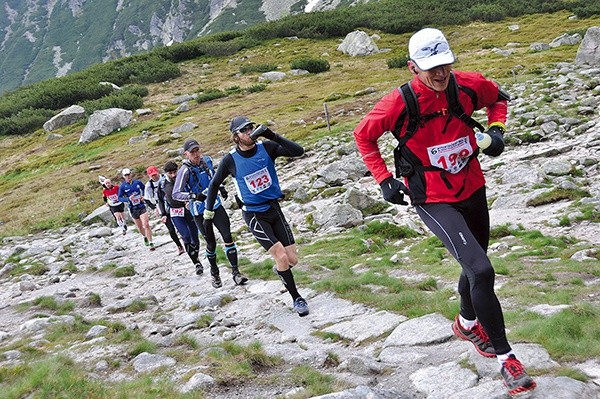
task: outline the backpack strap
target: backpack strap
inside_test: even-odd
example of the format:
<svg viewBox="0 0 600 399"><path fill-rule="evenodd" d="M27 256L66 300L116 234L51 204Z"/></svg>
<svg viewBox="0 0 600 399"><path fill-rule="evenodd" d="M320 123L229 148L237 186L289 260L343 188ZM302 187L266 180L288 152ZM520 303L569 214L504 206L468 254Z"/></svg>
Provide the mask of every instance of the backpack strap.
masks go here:
<svg viewBox="0 0 600 399"><path fill-rule="evenodd" d="M465 113L463 108L459 101L459 86L453 73L451 72L448 86L446 90L446 95L450 112L465 123L472 129L478 128L481 132L485 131L484 127L478 122L470 116ZM474 110L476 107L476 94L471 89L464 87L460 87L460 89L466 92L469 96L474 104Z"/></svg>
<svg viewBox="0 0 600 399"><path fill-rule="evenodd" d="M401 96L405 105L405 109L401 114L396 123L393 133L398 142L398 147L402 147L414 134L417 130L420 124L420 110L416 95L409 82L400 86L399 89ZM404 136L400 137L400 131L406 117L408 117L408 125Z"/></svg>

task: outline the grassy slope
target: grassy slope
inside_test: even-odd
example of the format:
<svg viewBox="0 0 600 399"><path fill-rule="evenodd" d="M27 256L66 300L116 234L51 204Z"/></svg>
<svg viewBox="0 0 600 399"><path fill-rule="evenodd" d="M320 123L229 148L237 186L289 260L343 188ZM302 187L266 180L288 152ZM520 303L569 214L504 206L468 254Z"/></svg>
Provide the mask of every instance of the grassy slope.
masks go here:
<svg viewBox="0 0 600 399"><path fill-rule="evenodd" d="M183 64L184 76L171 82L152 85L145 105L155 111L152 115L139 118L128 128L87 145L77 145L84 123L58 131L65 137L54 141L46 141L47 133L40 131L25 137L10 137L0 139L0 167L2 174L0 185L0 236L26 233L45 227L56 227L67 221L76 221L78 214L91 211L102 203L96 180L99 174L117 178L118 169L126 166L136 168L141 172L149 164L162 165L167 159L164 150L180 148L183 140L169 142L170 130L190 119L201 126L193 134L201 141L207 153L219 158L218 151L228 147L227 123L235 114L247 114L257 121L274 120L278 131L301 141L311 141L328 133L325 128L300 127L291 125L293 121L303 119L310 123L323 113L323 99L332 93L352 94L367 87L375 87L379 92L368 97L351 97L328 104L331 115L341 108L349 110L368 106L366 101L373 101L409 77L407 70L387 69L387 59L405 54L409 35L384 35L377 43L381 49L390 48L390 52L362 58L351 58L336 51L339 40L277 40L229 57L193 60ZM458 57L457 69L480 71L502 82L512 78L512 69L519 65L517 79L526 79L526 74L551 62L573 60L578 46L566 46L539 53L528 52L529 44L533 42L548 42L564 32L572 32L600 24L600 17L593 20L569 20L567 12L553 15L537 15L490 24L473 23L465 27L443 27ZM179 115L168 113L176 107L169 102L175 96L213 87L223 89L233 86L247 87L257 83L257 74L236 76L242 64L276 63L282 71L289 70L290 61L301 56L318 57L327 52L331 70L327 73L291 78L269 85L267 91L248 95L238 95L201 104L192 103L190 112ZM510 42L522 43L516 53L508 58L492 53L489 49L496 46L501 48ZM341 134L348 134L359 120L359 116L347 116L335 121ZM144 129L152 132L150 140L127 146L128 138L140 135ZM507 25L518 23L521 28L515 32L508 31ZM167 144L155 145L159 139ZM202 68L206 62L211 68Z"/></svg>

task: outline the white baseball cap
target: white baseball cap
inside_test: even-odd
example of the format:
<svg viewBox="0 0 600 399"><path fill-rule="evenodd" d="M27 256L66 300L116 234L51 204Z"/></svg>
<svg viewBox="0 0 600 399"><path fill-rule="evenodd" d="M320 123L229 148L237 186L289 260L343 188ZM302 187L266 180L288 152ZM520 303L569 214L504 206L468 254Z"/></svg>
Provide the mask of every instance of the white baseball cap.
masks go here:
<svg viewBox="0 0 600 399"><path fill-rule="evenodd" d="M440 30L431 28L424 28L413 35L409 41L409 55L411 60L416 64L419 69L426 71L441 65L451 64L455 62L455 57L449 46L448 42L443 34Z"/></svg>
<svg viewBox="0 0 600 399"><path fill-rule="evenodd" d="M122 170L122 174L123 176L131 174L131 170L129 168L125 168Z"/></svg>

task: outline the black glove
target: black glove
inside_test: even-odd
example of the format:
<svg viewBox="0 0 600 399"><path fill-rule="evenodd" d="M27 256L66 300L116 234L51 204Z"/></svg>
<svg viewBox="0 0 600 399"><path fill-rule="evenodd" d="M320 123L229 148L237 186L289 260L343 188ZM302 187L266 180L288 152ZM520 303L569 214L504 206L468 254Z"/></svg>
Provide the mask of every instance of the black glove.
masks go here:
<svg viewBox="0 0 600 399"><path fill-rule="evenodd" d="M504 129L499 126L492 126L486 133L490 136L492 140L489 146L482 151L486 155L495 157L500 155L503 151L505 147L504 138L503 140Z"/></svg>
<svg viewBox="0 0 600 399"><path fill-rule="evenodd" d="M223 200L226 200L228 197L228 193L224 186L220 186L219 189L219 191Z"/></svg>
<svg viewBox="0 0 600 399"><path fill-rule="evenodd" d="M262 125L258 125L250 135L250 138L255 141L261 136L271 140L275 137L275 133L266 126L261 124Z"/></svg>
<svg viewBox="0 0 600 399"><path fill-rule="evenodd" d="M191 193L189 197L192 200L199 201L203 201L207 198L206 195L205 195L201 193Z"/></svg>
<svg viewBox="0 0 600 399"><path fill-rule="evenodd" d="M408 205L408 203L404 199L404 194L407 190L406 186L401 182L397 180L392 177L390 177L379 183L385 200L393 204Z"/></svg>

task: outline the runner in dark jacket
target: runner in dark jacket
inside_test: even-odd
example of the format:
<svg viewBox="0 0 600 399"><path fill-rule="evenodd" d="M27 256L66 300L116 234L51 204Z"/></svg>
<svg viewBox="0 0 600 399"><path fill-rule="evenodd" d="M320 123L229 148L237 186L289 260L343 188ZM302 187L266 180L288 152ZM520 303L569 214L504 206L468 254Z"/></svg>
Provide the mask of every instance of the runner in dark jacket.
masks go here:
<svg viewBox="0 0 600 399"><path fill-rule="evenodd" d="M189 202L189 208L196 224L206 242L206 256L210 264L212 284L216 289L222 286L217 260L216 247L216 239L213 230L206 231L203 224L203 212L205 208L204 200L208 191L208 187L214 173L212 158L202 155L198 141L189 138L184 144L184 153L187 159L179 169L173 190L173 198L180 201ZM244 285L248 279L239 272L237 248L232 236L229 217L222 205L219 197L216 205L215 224L225 244L225 252L231 267L233 280L236 285ZM227 191L221 186L220 191L223 199L227 199Z"/></svg>
<svg viewBox="0 0 600 399"><path fill-rule="evenodd" d="M200 247L197 227L190 212L186 203L173 199L172 194L178 168L176 162L170 161L165 164L164 169L165 174L163 179L161 179L157 188L157 203L163 223L169 217L181 236L184 243L185 250L195 266L197 274L202 274L203 267L198 257Z"/></svg>

